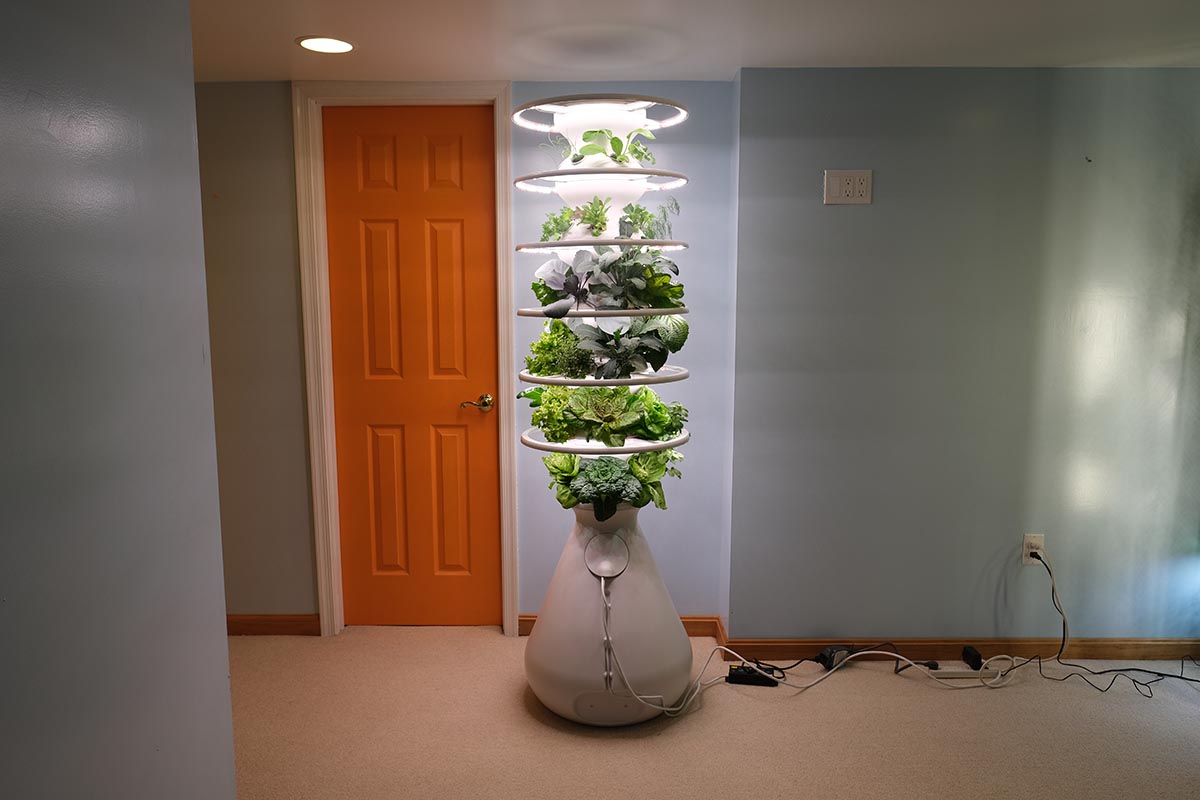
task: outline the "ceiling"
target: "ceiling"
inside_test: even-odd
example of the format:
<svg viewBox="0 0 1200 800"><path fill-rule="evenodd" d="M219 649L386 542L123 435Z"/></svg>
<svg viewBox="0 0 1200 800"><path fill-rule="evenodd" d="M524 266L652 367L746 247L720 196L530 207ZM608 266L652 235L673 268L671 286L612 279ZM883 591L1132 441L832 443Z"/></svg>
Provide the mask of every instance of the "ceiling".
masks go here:
<svg viewBox="0 0 1200 800"><path fill-rule="evenodd" d="M803 0L457 0L191 0L197 80L500 80L731 79L739 67L830 66L1200 66L1200 2L1193 0ZM353 42L357 49L346 55L320 55L303 50L293 43L300 35L332 36Z"/></svg>

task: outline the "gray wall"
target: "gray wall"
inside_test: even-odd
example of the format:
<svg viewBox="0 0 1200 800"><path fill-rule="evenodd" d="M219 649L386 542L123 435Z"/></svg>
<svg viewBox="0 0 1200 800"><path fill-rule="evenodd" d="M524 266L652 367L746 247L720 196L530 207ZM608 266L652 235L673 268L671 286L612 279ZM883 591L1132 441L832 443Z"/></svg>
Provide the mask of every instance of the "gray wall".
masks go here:
<svg viewBox="0 0 1200 800"><path fill-rule="evenodd" d="M0 467L0 768L6 798L233 798L235 794L227 652L224 631L217 487L187 2L107 2L8 3L0 37L4 68L0 76L0 357L3 458Z"/></svg>
<svg viewBox="0 0 1200 800"><path fill-rule="evenodd" d="M196 95L218 461L227 609L232 614L317 613L317 602L307 445L290 86L287 82L197 84Z"/></svg>
<svg viewBox="0 0 1200 800"><path fill-rule="evenodd" d="M744 70L740 77L740 124L736 407L730 626L736 636L1054 636L1058 630L1041 567L1022 568L1016 560L1022 532L1044 532L1075 635L1156 637L1200 635L1200 414L1200 70ZM865 207L821 205L824 168L874 168L875 203Z"/></svg>
<svg viewBox="0 0 1200 800"><path fill-rule="evenodd" d="M663 131L653 147L659 166L688 174L690 183L674 193L683 208L674 225L674 236L689 242L691 248L677 255L690 312L690 341L672 361L691 369L689 380L656 388L666 401L680 400L689 409L692 440L681 450L683 479L666 479L667 511L645 508L640 518L677 609L681 614L716 615L725 603L723 575L728 573L725 547L729 530L732 436L732 407L734 254L733 183L734 150L733 87L729 82L673 82L615 83L514 83L513 105L542 97L584 92L621 91L666 97L685 104L692 115L683 125ZM538 452L518 447L519 576L521 613L537 613L573 520L571 513L562 510L547 487L547 474ZM518 191L514 197L514 241L536 241L546 214L561 207L557 199ZM545 135L513 127L513 175L554 168L557 160L538 148ZM519 307L538 305L530 289L533 273L546 256L517 253L514 270L514 296ZM515 349L519 366L540 329L538 319L522 318L516 324ZM530 415L525 401L519 401L518 426L527 428ZM653 209L658 202L652 193L641 201Z"/></svg>

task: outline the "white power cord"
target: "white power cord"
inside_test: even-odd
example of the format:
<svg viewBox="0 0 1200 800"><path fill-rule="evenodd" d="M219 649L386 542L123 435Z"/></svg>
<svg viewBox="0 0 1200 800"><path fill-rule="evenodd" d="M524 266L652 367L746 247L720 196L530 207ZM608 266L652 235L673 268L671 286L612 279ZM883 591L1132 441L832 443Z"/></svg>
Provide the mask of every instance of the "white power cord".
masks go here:
<svg viewBox="0 0 1200 800"><path fill-rule="evenodd" d="M976 683L957 683L939 677L922 664L890 651L868 650L851 653L834 667L807 683L799 684L766 672L732 649L719 645L711 651L696 677L689 685L677 703L671 706L653 700L664 701L660 695L641 695L630 684L625 675L610 635L609 624L611 605L608 598L606 579L601 576L600 583L605 641L605 674L607 691L617 696L630 696L647 706L662 712L668 716L679 716L708 687L725 679L723 675L703 682L703 676L716 653L722 651L729 653L760 674L785 685L801 691L814 687L853 660L868 656L883 656L891 660L902 661L947 689L1000 688L1009 682L1012 668L1017 665L1017 658L1006 654L993 656L983 662ZM613 666L617 675L629 693L618 693L612 686ZM989 667L996 661L1007 662L1007 668L988 671Z"/></svg>

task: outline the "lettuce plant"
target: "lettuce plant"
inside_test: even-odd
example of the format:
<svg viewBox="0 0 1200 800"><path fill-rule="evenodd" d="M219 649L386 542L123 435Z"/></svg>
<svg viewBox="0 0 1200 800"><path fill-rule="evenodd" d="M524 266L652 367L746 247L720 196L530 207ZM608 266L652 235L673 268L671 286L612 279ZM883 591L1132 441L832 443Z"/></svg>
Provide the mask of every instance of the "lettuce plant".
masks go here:
<svg viewBox="0 0 1200 800"><path fill-rule="evenodd" d="M622 446L628 437L652 441L663 441L673 438L681 432L688 417L687 409L678 402L665 404L650 387L644 386L632 391L627 387L593 387L539 386L522 391L517 397L528 399L533 409L532 421L550 442L564 442L572 438L599 441L609 446Z"/></svg>

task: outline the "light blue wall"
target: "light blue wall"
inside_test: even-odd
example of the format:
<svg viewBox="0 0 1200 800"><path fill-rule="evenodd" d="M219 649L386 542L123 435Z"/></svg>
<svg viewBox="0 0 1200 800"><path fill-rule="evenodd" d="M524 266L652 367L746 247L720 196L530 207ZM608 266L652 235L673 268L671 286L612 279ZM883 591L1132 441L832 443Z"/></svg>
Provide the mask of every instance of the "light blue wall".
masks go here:
<svg viewBox="0 0 1200 800"><path fill-rule="evenodd" d="M9 798L233 800L235 792L228 658L225 631L217 483L188 8L185 0L7 3L0 33L0 365L0 765L0 795Z"/></svg>
<svg viewBox="0 0 1200 800"><path fill-rule="evenodd" d="M199 157L209 312L227 612L231 614L310 614L318 612L308 455L290 83L282 82L197 83L196 87Z"/></svg>
<svg viewBox="0 0 1200 800"><path fill-rule="evenodd" d="M690 183L674 193L683 209L675 224L675 235L692 246L678 256L692 331L686 347L672 360L692 370L690 379L661 388L664 399L682 401L689 409L692 441L683 448L683 480L669 479L666 488L668 511L646 508L640 517L667 585L680 614L715 615L723 605L722 588L728 565L721 554L728 539L731 479L734 261L733 176L733 86L723 82L637 82L633 83L514 83L514 106L541 97L583 92L620 91L666 97L685 104L692 115L683 125L663 131L653 147L659 166L688 174ZM556 503L538 453L521 447L518 454L518 503L520 612L537 613L573 518ZM514 241L537 240L545 214L562 206L546 196L517 192L514 199ZM514 127L513 144L513 175L554 168L556 160L537 148L546 136ZM537 305L530 288L533 273L545 256L517 254L513 289L519 306ZM519 365L539 332L539 321L521 318L516 327L516 357ZM529 424L528 404L521 400L517 423L523 428ZM653 194L642 201L653 208Z"/></svg>
<svg viewBox="0 0 1200 800"><path fill-rule="evenodd" d="M1058 630L1041 567L1020 567L1016 556L1023 531L1045 533L1075 635L1156 637L1200 635L1200 71L1195 70L750 70L741 73L736 401L730 630L736 636L1054 636ZM875 204L863 207L822 205L823 168L874 168Z"/></svg>

